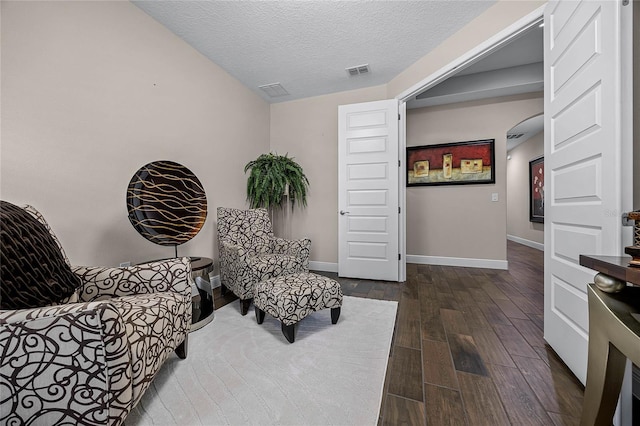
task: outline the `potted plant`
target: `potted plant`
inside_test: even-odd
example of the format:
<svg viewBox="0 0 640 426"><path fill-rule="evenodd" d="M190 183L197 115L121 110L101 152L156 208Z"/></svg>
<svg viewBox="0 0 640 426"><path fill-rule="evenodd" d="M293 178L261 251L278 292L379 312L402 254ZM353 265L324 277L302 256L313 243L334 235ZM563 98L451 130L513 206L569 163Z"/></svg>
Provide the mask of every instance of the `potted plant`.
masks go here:
<svg viewBox="0 0 640 426"><path fill-rule="evenodd" d="M285 201L290 201L292 210L296 202L302 206L306 206L306 197L309 186L309 182L303 171L301 166L290 157L270 153L260 155L257 159L249 162L245 167L244 172L250 171L247 183L247 199L250 203L251 208L263 207L270 209L277 207L284 207Z"/></svg>

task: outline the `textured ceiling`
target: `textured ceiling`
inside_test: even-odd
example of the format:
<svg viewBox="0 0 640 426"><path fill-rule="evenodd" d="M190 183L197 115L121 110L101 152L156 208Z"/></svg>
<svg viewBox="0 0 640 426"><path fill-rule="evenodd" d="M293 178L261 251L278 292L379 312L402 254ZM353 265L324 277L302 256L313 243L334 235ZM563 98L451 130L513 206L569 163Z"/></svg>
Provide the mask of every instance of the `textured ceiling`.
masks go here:
<svg viewBox="0 0 640 426"><path fill-rule="evenodd" d="M140 8L269 102L278 102L384 84L388 82L492 5L494 0L471 1L467 0L418 1L132 1ZM291 95L271 98L257 88L278 81ZM344 68L368 63L371 73L350 77Z"/></svg>

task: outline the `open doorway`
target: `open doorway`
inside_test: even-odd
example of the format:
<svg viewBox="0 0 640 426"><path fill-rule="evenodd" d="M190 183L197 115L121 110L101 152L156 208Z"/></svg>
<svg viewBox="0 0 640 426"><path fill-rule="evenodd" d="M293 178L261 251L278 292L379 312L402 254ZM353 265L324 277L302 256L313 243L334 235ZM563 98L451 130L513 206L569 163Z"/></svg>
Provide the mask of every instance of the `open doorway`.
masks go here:
<svg viewBox="0 0 640 426"><path fill-rule="evenodd" d="M544 191L543 157L544 151L544 114L538 114L519 123L507 132L506 192L507 222L507 239L543 251L544 249L544 217L543 213Z"/></svg>
<svg viewBox="0 0 640 426"><path fill-rule="evenodd" d="M543 30L538 20L501 47L469 66L459 67L445 79L416 93L407 100L406 129L406 147L491 139L495 139L495 184L425 186L406 188L407 260L412 263L434 264L456 266L471 266L498 269L508 269L507 252L507 155L510 144L507 134L509 129L531 117L537 116L542 130L543 92L544 77L543 66Z"/></svg>

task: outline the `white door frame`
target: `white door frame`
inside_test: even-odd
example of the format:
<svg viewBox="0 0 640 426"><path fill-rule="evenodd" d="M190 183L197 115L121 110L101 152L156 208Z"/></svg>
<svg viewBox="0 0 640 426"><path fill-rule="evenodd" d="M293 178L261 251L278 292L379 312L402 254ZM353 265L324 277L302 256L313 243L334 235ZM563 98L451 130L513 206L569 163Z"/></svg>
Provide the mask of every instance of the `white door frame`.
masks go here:
<svg viewBox="0 0 640 426"><path fill-rule="evenodd" d="M440 83L459 71L467 67L489 55L503 47L525 32L542 22L543 18L543 13L546 5L543 5L488 39L459 57L401 93L395 97L399 102L404 103L411 99L418 94Z"/></svg>
<svg viewBox="0 0 640 426"><path fill-rule="evenodd" d="M398 170L399 176L398 183L399 187L398 194L398 205L400 209L400 214L398 220L398 247L401 259L398 272L399 282L406 282L406 265L407 261L406 242L406 178L405 165L406 159L405 155L406 149L406 101L399 101L398 110L400 119L398 125L398 153L399 157Z"/></svg>

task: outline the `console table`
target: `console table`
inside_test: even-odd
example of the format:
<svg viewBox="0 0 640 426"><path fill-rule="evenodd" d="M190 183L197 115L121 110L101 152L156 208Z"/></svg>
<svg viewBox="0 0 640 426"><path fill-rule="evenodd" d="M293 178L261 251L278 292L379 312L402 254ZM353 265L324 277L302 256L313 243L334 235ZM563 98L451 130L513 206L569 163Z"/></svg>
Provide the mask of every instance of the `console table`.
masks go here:
<svg viewBox="0 0 640 426"><path fill-rule="evenodd" d="M603 291L594 284L588 284L589 328L589 340L587 378L581 421L582 426L611 425L621 389L627 358L635 364L640 366L640 268L627 266L631 257L593 256L580 255L580 265L599 271L594 282L617 283L629 283L634 286L626 286L616 293ZM603 286L605 290L609 287Z"/></svg>

